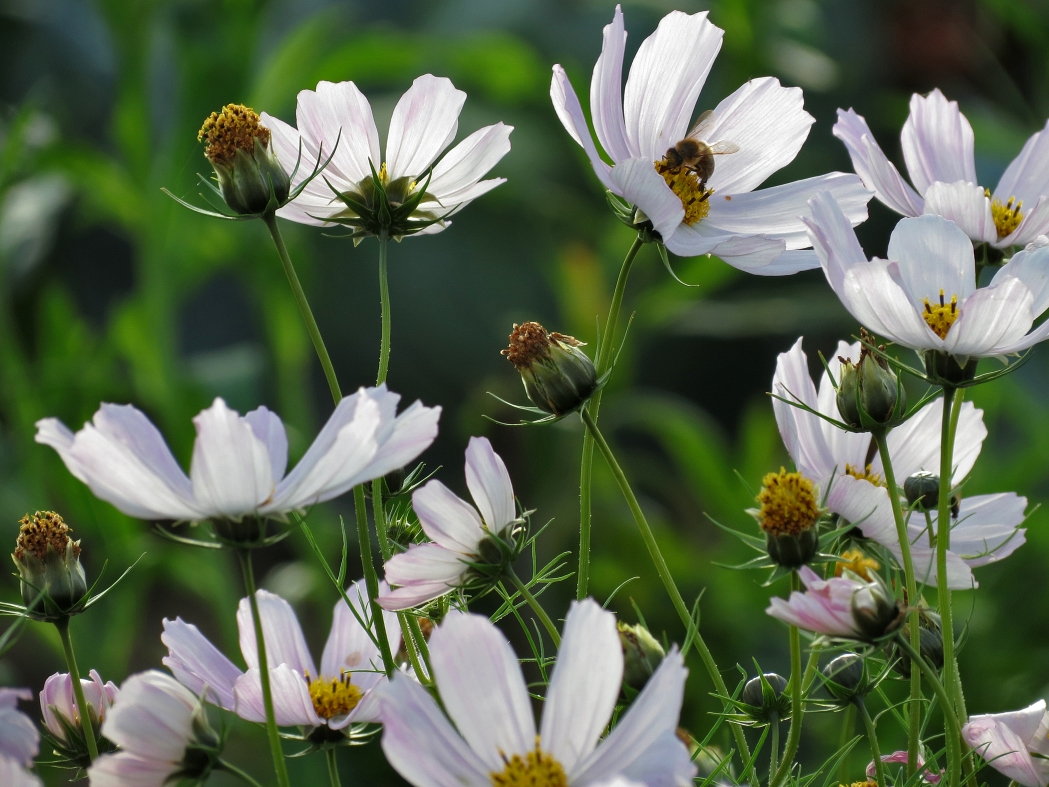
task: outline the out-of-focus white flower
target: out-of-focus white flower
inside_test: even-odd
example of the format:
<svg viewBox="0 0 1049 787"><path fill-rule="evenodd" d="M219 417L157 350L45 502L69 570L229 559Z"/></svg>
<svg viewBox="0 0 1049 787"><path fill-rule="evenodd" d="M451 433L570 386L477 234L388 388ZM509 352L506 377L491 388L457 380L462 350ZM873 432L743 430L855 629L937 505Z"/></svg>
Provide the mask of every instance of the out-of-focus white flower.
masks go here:
<svg viewBox="0 0 1049 787"><path fill-rule="evenodd" d="M879 200L889 208L910 218L931 213L954 221L973 242L983 242L999 248L1028 244L1049 231L1049 125L1029 138L1020 153L1006 169L993 193L978 185L975 165L973 129L955 102L947 100L938 88L926 96L912 95L909 116L900 135L904 158L914 189L909 185L879 147L864 118L851 109L838 111L838 119L832 133L845 143L856 171Z"/></svg>
<svg viewBox="0 0 1049 787"><path fill-rule="evenodd" d="M884 636L899 617L899 610L890 590L878 580L868 582L849 572L842 576L823 580L806 565L799 570L799 576L806 587L806 592L793 591L788 600L773 596L766 611L769 615L806 630L829 637L872 641Z"/></svg>
<svg viewBox="0 0 1049 787"><path fill-rule="evenodd" d="M279 725L326 726L339 730L356 721L371 722L379 720L375 688L386 681L379 649L357 619L370 620L371 608L363 580L348 587L347 594L355 606L356 616L342 599L335 605L332 625L318 672L308 648L302 630L292 607L281 597L260 589L256 594L265 640L276 721ZM191 624L164 619L162 641L170 650L163 662L181 683L205 699L248 720L263 723L266 719L261 686L256 636L247 598L240 601L237 616L241 650L248 672L241 671ZM391 646L396 653L400 643L396 616L384 613L387 630L392 636Z"/></svg>
<svg viewBox="0 0 1049 787"><path fill-rule="evenodd" d="M505 638L486 617L452 612L430 637L430 653L436 685L447 716L419 683L397 674L380 696L384 728L382 746L388 760L405 779L419 787L436 785L547 784L595 787L618 777L654 787L675 787L690 783L697 769L676 732L687 671L679 652L672 650L610 733L600 740L617 702L624 668L614 615L588 600L573 603L565 622L563 639L546 697L538 736L530 697L519 663Z"/></svg>
<svg viewBox="0 0 1049 787"><path fill-rule="evenodd" d="M296 115L298 129L263 112L262 122L273 134L272 144L281 163L289 173L300 164L291 185L293 190L312 173L300 163L333 158L320 175L309 182L298 197L278 211L277 216L318 227L340 222L355 228L355 235L376 234L376 227L367 226L371 212L382 208L374 202L373 172L388 193L387 213L395 213L402 204L419 200L405 217L390 216L400 224L390 229L392 235L433 234L447 227L449 217L506 180L502 178L480 180L510 149L509 136L514 127L499 123L479 129L441 157L455 137L466 94L455 88L450 80L426 74L418 78L395 106L383 158L370 104L353 82L319 82L315 91L303 90L298 95Z"/></svg>
<svg viewBox="0 0 1049 787"><path fill-rule="evenodd" d="M208 725L203 707L196 696L167 674L152 670L131 676L123 684L102 727L103 735L118 746L121 751L100 756L87 771L92 787L160 787L182 777L201 779L209 773L217 756L218 736ZM195 750L187 757L189 749Z"/></svg>
<svg viewBox="0 0 1049 787"><path fill-rule="evenodd" d="M1034 320L1049 308L1049 240L1040 237L999 269L988 287L976 288L974 249L966 234L953 222L938 216L928 215L900 220L890 238L886 260L866 258L849 222L831 194L823 192L810 200L811 216L805 220L814 246L832 289L852 315L871 332L916 351L936 351L954 356L962 366L971 358L1001 356L1020 352L1049 337L1049 321L1031 331Z"/></svg>
<svg viewBox="0 0 1049 787"><path fill-rule="evenodd" d="M38 777L27 770L16 760L0 754L0 783L8 787L43 787L43 783Z"/></svg>
<svg viewBox="0 0 1049 787"><path fill-rule="evenodd" d="M467 581L471 571L469 563L481 561L480 551L482 542L491 535L502 537L507 529L517 518L513 489L506 467L486 438L472 437L466 451L466 481L477 508L460 499L439 481L432 480L412 494L413 508L425 533L434 543L414 544L405 552L391 557L385 564L385 577L396 588L380 596L379 604L389 610L407 609L445 594Z"/></svg>
<svg viewBox="0 0 1049 787"><path fill-rule="evenodd" d="M724 31L710 22L705 11L691 16L676 10L665 17L636 53L624 90L622 76L626 39L622 10L617 6L612 23L604 28L602 53L594 67L589 105L597 138L612 164L606 163L593 140L580 103L562 66L554 65L551 94L554 107L569 134L584 148L603 187L640 209L669 250L681 256L712 254L745 271L763 275L783 275L817 267L800 219L811 196L822 190L831 190L855 225L868 218L866 205L872 195L857 176L836 172L755 192L768 177L794 160L815 120L804 110L801 88L785 88L773 77L754 78L723 100L691 135L689 128L696 102L721 45ZM712 148L713 171L706 180L671 153L688 134Z"/></svg>
<svg viewBox="0 0 1049 787"><path fill-rule="evenodd" d="M1043 699L1020 711L972 716L962 729L962 736L968 745L982 757L993 768L1024 787L1045 787L1049 782L1049 716Z"/></svg>
<svg viewBox="0 0 1049 787"><path fill-rule="evenodd" d="M47 679L39 696L43 722L49 733L62 745L72 745L76 742L70 739L69 731L82 732L81 716L76 701L72 679L68 673L55 673ZM90 707L90 715L93 731L97 736L100 731L100 726L119 691L115 684L111 682L103 683L97 671L90 670L90 680L80 679L85 699Z"/></svg>
<svg viewBox="0 0 1049 787"><path fill-rule="evenodd" d="M24 713L17 709L18 700L28 701L32 699L32 693L29 689L0 688L0 757L6 757L21 765L29 766L39 751L39 733L33 721Z"/></svg>
<svg viewBox="0 0 1049 787"><path fill-rule="evenodd" d="M822 376L818 393L810 376L801 337L788 352L779 354L771 392L787 401L773 400L774 413L784 444L801 473L813 480L825 495L828 509L855 524L865 536L885 546L899 561L903 560L880 455L866 463L873 442L869 433L848 432L790 402L804 405L830 418L840 420L831 379L840 380L841 358L854 359L859 356L860 345L841 342ZM948 553L948 586L955 589L969 589L976 584L969 569L1005 558L1026 542L1022 527L1027 500L1011 492L963 497L956 517L951 522L951 548ZM943 401L941 397L889 432L887 442L898 484L920 471L938 472ZM953 458L952 488L967 478L979 455L987 432L982 411L965 401L959 418ZM922 512L906 511L907 525L917 581L936 583L936 551L929 541L930 526ZM938 513L930 511L932 534L937 532Z"/></svg>
<svg viewBox="0 0 1049 787"><path fill-rule="evenodd" d="M197 430L189 478L183 472L155 426L134 406L103 404L92 420L75 435L56 418L38 421L36 440L57 450L71 473L89 486L94 494L130 516L152 520L240 520L246 516L283 518L287 514L341 495L358 484L380 477L417 457L436 437L440 407L428 408L417 401L398 416L396 410L400 397L383 386L361 390L342 400L296 467L286 475L288 439L280 418L263 406L241 417L220 399L193 419Z"/></svg>

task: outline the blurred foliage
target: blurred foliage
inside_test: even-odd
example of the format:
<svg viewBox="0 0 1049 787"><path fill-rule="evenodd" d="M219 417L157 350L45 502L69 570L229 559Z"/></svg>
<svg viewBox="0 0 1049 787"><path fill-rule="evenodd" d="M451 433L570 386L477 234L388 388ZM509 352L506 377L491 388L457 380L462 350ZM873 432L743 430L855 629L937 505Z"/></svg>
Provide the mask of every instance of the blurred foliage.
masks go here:
<svg viewBox="0 0 1049 787"><path fill-rule="evenodd" d="M394 323L391 387L406 398L444 406L441 437L424 459L458 490L466 437L486 433L507 461L521 501L553 523L539 544L548 557L575 546L580 427L572 420L547 429L506 429L481 416L508 417L486 392L523 399L515 373L497 354L513 322L533 318L592 343L630 234L612 219L584 156L560 126L547 100L549 66L561 61L583 96L613 4L578 0L346 0L3 0L0 10L0 532L12 544L20 515L38 508L58 508L82 538L88 572L112 575L146 554L118 592L73 625L82 664L118 682L132 671L160 665L160 619L182 615L235 653L236 573L220 554L190 554L94 499L49 450L33 444L34 421L51 415L78 426L104 401L133 402L149 414L187 465L193 437L191 417L219 395L243 412L264 402L289 424L293 455L301 453L330 409L326 386L263 227L211 221L179 208L159 188L195 198L197 172L208 169L194 135L206 114L232 100L292 120L296 92L323 80L355 80L370 97L383 130L398 96L420 72L448 76L469 94L459 134L501 119L515 126L512 152L494 171L509 182L469 207L437 237L409 239L390 252ZM786 461L766 395L777 355L803 333L811 360L857 330L816 271L777 281L744 276L713 259L674 262L688 289L671 280L649 248L635 267L627 304L636 317L602 413L686 597L701 598L704 634L732 684L736 663L786 671L786 636L763 612L769 594L757 576L717 568L745 555L706 518L748 528L749 484ZM712 20L726 29L725 45L700 100L703 110L749 78L770 73L802 88L817 123L797 160L773 179L778 182L850 167L843 148L829 133L837 106L863 113L888 154L899 161L898 135L910 93L941 87L973 121L980 177L989 186L1049 112L1049 6L1042 0L721 0L710 5ZM1032 515L1027 545L1004 565L979 570L980 592L957 595L970 634L961 657L971 711L1017 708L1048 692L1049 618L1045 514ZM373 380L379 328L375 248L289 225L285 234L346 390ZM1047 494L1046 348L1020 372L974 393L991 433L967 492L1017 490L1036 503ZM610 476L596 461L593 593L602 601L628 577L611 605L629 621L636 601L652 628L678 638L677 623ZM318 648L335 599L298 538L265 553L265 585L293 600ZM53 632L34 625L0 664L0 684L38 686L63 663ZM689 0L625 2L631 52L671 7L693 12L709 6ZM374 744L341 753L352 783L397 783ZM704 731L716 706L703 670L694 663L682 725ZM836 716L807 719L802 758L818 764L838 745ZM230 758L262 770L264 739L258 729L235 725ZM896 217L875 202L860 235L871 254L883 252ZM335 555L338 514L353 515L345 499L310 514L314 531ZM323 762L294 760L295 782L322 777ZM568 581L546 595L553 611L565 609L574 584ZM859 750L851 757L855 780L866 761Z"/></svg>

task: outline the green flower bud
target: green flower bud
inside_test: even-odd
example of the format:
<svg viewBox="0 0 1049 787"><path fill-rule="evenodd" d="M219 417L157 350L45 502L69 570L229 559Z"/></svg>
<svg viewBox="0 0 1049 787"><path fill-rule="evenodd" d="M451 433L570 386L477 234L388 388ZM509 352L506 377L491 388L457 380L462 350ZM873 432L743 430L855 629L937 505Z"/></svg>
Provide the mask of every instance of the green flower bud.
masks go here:
<svg viewBox="0 0 1049 787"><path fill-rule="evenodd" d="M919 626L920 654L935 670L940 671L944 664L943 642L940 616L924 608L919 608L918 616ZM908 679L911 675L911 659L899 648L894 645L893 654L897 659L893 666L896 672ZM903 627L903 634L910 642L910 618Z"/></svg>
<svg viewBox="0 0 1049 787"><path fill-rule="evenodd" d="M756 725L764 725L789 718L791 709L791 698L786 693L788 681L776 673L765 673L748 681L740 695L737 705L750 722Z"/></svg>
<svg viewBox="0 0 1049 787"><path fill-rule="evenodd" d="M56 512L37 512L31 518L28 514L20 520L20 531L12 558L19 572L22 598L31 617L44 621L56 621L83 611L83 603L88 591L85 573L79 561L81 551L80 542L69 539L70 529Z"/></svg>
<svg viewBox="0 0 1049 787"><path fill-rule="evenodd" d="M883 359L873 354L865 344L874 338L861 328L861 338L865 343L862 347L859 360L854 364L848 358L839 358L842 364L836 400L839 412L844 422L854 428L868 428L886 426L898 422L905 409L904 389L899 385L897 376Z"/></svg>
<svg viewBox="0 0 1049 787"><path fill-rule="evenodd" d="M642 690L651 676L662 661L666 654L662 646L642 624L632 626L619 622L617 626L621 645L624 653L624 670L623 681L624 685L638 692Z"/></svg>
<svg viewBox="0 0 1049 787"><path fill-rule="evenodd" d="M939 476L927 471L920 471L908 477L904 483L904 490L908 503L919 511L931 511L937 509L939 497Z"/></svg>
<svg viewBox="0 0 1049 787"><path fill-rule="evenodd" d="M870 690L871 684L864 659L856 653L846 653L834 659L823 668L824 685L833 698L842 702L849 702L858 696L862 697Z"/></svg>
<svg viewBox="0 0 1049 787"><path fill-rule="evenodd" d="M850 603L853 620L865 640L872 641L880 639L900 624L900 612L898 603L888 588L876 574L875 581L858 590L853 595ZM846 570L845 574L856 577Z"/></svg>
<svg viewBox="0 0 1049 787"><path fill-rule="evenodd" d="M946 385L955 386L973 380L975 376L979 359L977 358L965 359L965 363L960 363L957 357L941 351L933 350L926 350L921 354L929 382L935 385Z"/></svg>
<svg viewBox="0 0 1049 787"><path fill-rule="evenodd" d="M244 105L228 104L218 113L213 113L204 123L197 138L205 140L205 155L212 164L218 183L219 190L230 209L241 215L257 215L274 212L288 201L290 190L290 176L284 171L271 147L271 135L269 130L260 124L258 114Z"/></svg>
<svg viewBox="0 0 1049 787"><path fill-rule="evenodd" d="M521 374L527 396L537 408L556 416L561 416L579 409L597 389L597 376L593 362L580 348L584 344L573 337L558 333L548 333L537 321L514 326L508 348L502 351Z"/></svg>
<svg viewBox="0 0 1049 787"><path fill-rule="evenodd" d="M817 524L821 513L819 508L813 483L799 472L788 473L784 467L777 473L768 473L763 479L762 488L756 500L761 504L756 514L760 528L766 535L766 544L769 556L776 564L788 568L797 568L808 563L817 553L819 544Z"/></svg>

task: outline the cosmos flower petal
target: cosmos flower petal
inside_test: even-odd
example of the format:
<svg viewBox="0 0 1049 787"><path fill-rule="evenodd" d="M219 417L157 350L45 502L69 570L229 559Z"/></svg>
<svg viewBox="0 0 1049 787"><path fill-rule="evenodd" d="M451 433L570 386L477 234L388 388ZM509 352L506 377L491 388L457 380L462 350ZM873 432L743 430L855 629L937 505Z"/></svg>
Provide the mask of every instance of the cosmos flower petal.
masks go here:
<svg viewBox="0 0 1049 787"><path fill-rule="evenodd" d="M181 761L188 742L192 739L193 717L198 708L197 697L173 678L159 671L153 670L130 676L122 685L117 699L107 715L102 727L102 734L122 749L139 756L172 762Z"/></svg>
<svg viewBox="0 0 1049 787"><path fill-rule="evenodd" d="M320 665L321 675L328 677L337 677L345 671L351 673L353 683L363 690L369 689L379 681L382 664L379 650L360 621L371 623L373 612L364 580L360 580L347 587L346 594L356 611L356 616L343 599L339 599L334 606L331 630L323 651ZM396 615L383 613L392 652L400 650L400 629ZM381 582L379 589L380 595L388 590L387 582Z"/></svg>
<svg viewBox="0 0 1049 787"><path fill-rule="evenodd" d="M823 269L828 282L840 299L843 293L844 279L846 272L856 265L868 262L850 221L845 215L831 193L822 190L808 201L808 213L801 218L807 228L810 241Z"/></svg>
<svg viewBox="0 0 1049 787"><path fill-rule="evenodd" d="M561 646L545 700L540 735L542 748L558 760L567 773L572 773L577 764L592 753L613 712L622 684L624 661L614 614L604 610L591 599L573 602L565 621Z"/></svg>
<svg viewBox="0 0 1049 787"><path fill-rule="evenodd" d="M286 430L280 418L266 407L260 407L244 415L244 419L251 428L255 435L266 447L269 455L273 484L276 485L283 477L287 467L288 449L288 442Z"/></svg>
<svg viewBox="0 0 1049 787"><path fill-rule="evenodd" d="M689 15L679 11L673 11L662 18L657 28L640 46L631 65L624 92L624 109L627 135L631 151L653 163L661 159L667 149L673 146L686 135L699 94L721 46L724 32L709 21L706 12Z"/></svg>
<svg viewBox="0 0 1049 787"><path fill-rule="evenodd" d="M471 437L466 452L466 463L465 468L467 485L485 523L490 531L496 533L502 532L505 526L517 518L517 512L511 480L503 460L496 454L487 438L481 437Z"/></svg>
<svg viewBox="0 0 1049 787"><path fill-rule="evenodd" d="M356 188L358 183L371 177L372 167L378 172L382 162L378 134L369 102L352 81L336 82L320 81L314 90L301 90L297 97L296 120L299 132L308 143L299 166L304 178L312 171L320 155L320 164L331 157L331 161L324 171L324 177L341 190ZM289 173L291 168L285 164L288 154L277 154Z"/></svg>
<svg viewBox="0 0 1049 787"><path fill-rule="evenodd" d="M822 580L807 565L799 570L799 575L808 590L804 592L793 591L788 600L774 596L766 613L789 624L820 634L849 638L857 635L852 613L852 598L855 592L866 584L842 577Z"/></svg>
<svg viewBox="0 0 1049 787"><path fill-rule="evenodd" d="M222 399L216 398L212 406L193 419L198 433L194 446L190 475L196 500L211 516L226 516L236 519L254 510L271 496L275 485L268 447L255 433L249 422L227 406Z"/></svg>
<svg viewBox="0 0 1049 787"><path fill-rule="evenodd" d="M1018 278L1032 293L1031 314L1036 317L1049 309L1049 242L1033 243L1014 255L1008 262L997 271L990 285L995 286L1010 277Z"/></svg>
<svg viewBox="0 0 1049 787"><path fill-rule="evenodd" d="M285 664L281 664L269 670L271 690L276 721L279 726L321 726L325 721L316 714L304 675ZM266 716L260 677L260 670L253 666L237 680L235 686L236 709L237 715L246 720L265 724Z"/></svg>
<svg viewBox="0 0 1049 787"><path fill-rule="evenodd" d="M591 85L590 102L594 129L602 147L616 163L638 155L639 151L633 151L627 138L624 118L622 70L627 34L625 30L622 9L617 4L612 22L604 28L601 54L594 67Z"/></svg>
<svg viewBox="0 0 1049 787"><path fill-rule="evenodd" d="M0 756L7 757L27 766L31 764L39 750L40 734L31 718L16 708L18 700L32 700L32 693L23 689L0 689Z"/></svg>
<svg viewBox="0 0 1049 787"><path fill-rule="evenodd" d="M838 120L832 130L833 134L844 142L856 172L867 187L875 191L876 197L889 208L906 216L917 216L923 214L924 200L902 177L894 164L890 162L876 142L864 118L851 109L846 110L837 109Z"/></svg>
<svg viewBox="0 0 1049 787"><path fill-rule="evenodd" d="M912 182L919 193L924 195L933 182L953 183L959 181L977 183L974 153L974 137L971 125L959 109L957 102L948 100L937 88L927 96L913 95L910 104L910 114L901 133L901 141L904 157Z"/></svg>
<svg viewBox="0 0 1049 787"><path fill-rule="evenodd" d="M916 473L924 471L939 475L941 429L943 406L943 400L941 396L930 403L888 433L887 442L896 477L901 481ZM983 421L983 411L977 408L970 402L964 402L959 417L954 446L952 484L958 484L967 477L980 453L987 431ZM883 473L881 461L879 456L873 463L875 472Z"/></svg>
<svg viewBox="0 0 1049 787"><path fill-rule="evenodd" d="M409 582L380 596L379 603L385 610L398 611L410 609L437 598L451 591L460 579L457 576L449 581L429 581Z"/></svg>
<svg viewBox="0 0 1049 787"><path fill-rule="evenodd" d="M329 485L325 495L347 491L359 483L383 476L404 466L415 459L432 444L438 433L438 422L442 411L442 407L426 407L419 401L414 402L399 415L396 414L396 403L401 397L386 391L384 385L371 390L371 397L384 400L380 402L382 413L376 436L378 448L363 470L358 471L356 476L352 477L344 470Z"/></svg>
<svg viewBox="0 0 1049 787"><path fill-rule="evenodd" d="M1003 173L993 195L1004 203L1011 197L1024 202L1030 208L1044 195L1049 194L1049 121L1046 127L1029 138L1020 152Z"/></svg>
<svg viewBox="0 0 1049 787"><path fill-rule="evenodd" d="M774 398L772 404L778 428L788 453L799 470L810 479L820 482L832 473L836 464L824 437L819 418L787 402L802 404L813 409L817 408L817 394L809 373L807 357L802 348L802 338L799 338L789 351L778 356L771 392L775 396L780 397L788 402Z"/></svg>
<svg viewBox="0 0 1049 787"><path fill-rule="evenodd" d="M688 257L708 254L716 256L732 266L750 273L760 275L786 251L786 241L759 235L727 234L716 228L704 226L706 222L700 222L693 226L681 224L670 237L664 237L664 242L668 250L679 256ZM768 272L776 276L776 269Z"/></svg>
<svg viewBox="0 0 1049 787"><path fill-rule="evenodd" d="M655 230L668 239L682 224L685 214L681 200L668 186L662 176L657 173L652 162L645 158L633 158L619 163L611 171L609 176L615 192L642 210L652 223Z"/></svg>
<svg viewBox="0 0 1049 787"><path fill-rule="evenodd" d="M483 762L457 732L425 689L409 677L396 673L391 682L382 689L379 696L381 717L383 724L382 749L391 765L412 784L418 787L490 787L489 766Z"/></svg>
<svg viewBox="0 0 1049 787"><path fill-rule="evenodd" d="M1049 766L1044 758L1034 759L1029 748L1036 739L1045 737L1046 729L1049 725L1046 718L1046 704L1042 699L1023 710L1005 713L972 716L962 729L962 737L970 747L986 760L991 767L1025 787L1044 787L1049 781Z"/></svg>
<svg viewBox="0 0 1049 787"><path fill-rule="evenodd" d="M827 508L860 529L864 536L886 546L898 545L899 538L887 490L881 486L877 486L864 479L858 479L845 474L835 477L827 496Z"/></svg>
<svg viewBox="0 0 1049 787"><path fill-rule="evenodd" d="M300 674L314 677L318 675L297 618L289 603L281 597L266 590L257 590L256 597L265 642L268 664L272 669L283 663ZM257 668L259 664L256 637L249 600L243 597L238 605L237 620L241 652L249 668Z"/></svg>
<svg viewBox="0 0 1049 787"><path fill-rule="evenodd" d="M959 315L950 329L945 341L945 350L959 357L996 355L1000 353L999 348L1009 348L1023 339L1031 327L1033 320L1031 307L1033 298L1031 292L1023 282L1013 277L1007 277L997 284L979 289L964 301L959 310Z"/></svg>
<svg viewBox="0 0 1049 787"><path fill-rule="evenodd" d="M463 737L489 770L498 772L504 768L503 755L523 754L533 750L536 743L536 733L529 694L517 659L505 636L484 616L457 613L450 614L430 637L430 653L433 672L445 709Z"/></svg>
<svg viewBox="0 0 1049 787"><path fill-rule="evenodd" d="M960 502L958 516L951 528L951 551L959 555L971 567L977 567L1004 559L1025 543L1025 530L1020 527L1024 522L1027 499L1012 492L964 497ZM937 517L935 511L932 516L935 528Z"/></svg>
<svg viewBox="0 0 1049 787"><path fill-rule="evenodd" d="M975 262L972 242L963 230L953 222L936 215L925 215L917 218L906 218L898 222L891 235L887 254L889 259L899 263L900 282L915 305L919 307L924 298L933 303L942 292L948 302L956 295L960 304L975 291Z"/></svg>
<svg viewBox="0 0 1049 787"><path fill-rule="evenodd" d="M550 95L556 114L572 138L583 148L590 160L596 175L604 187L620 194L609 177L610 167L601 157L595 145L577 96L562 66L554 64L550 91Z"/></svg>
<svg viewBox="0 0 1049 787"><path fill-rule="evenodd" d="M196 695L201 696L207 692L205 699L231 711L235 708L233 688L236 681L243 673L203 635L195 625L185 623L180 617L173 621L164 618L161 641L168 649L169 655L163 659L164 665L169 668L178 681Z"/></svg>
<svg viewBox="0 0 1049 787"><path fill-rule="evenodd" d="M872 260L869 264L853 266L845 276L839 296L846 307L857 320L878 336L914 349L942 349L945 343L932 331L910 299L909 294L904 288L897 263L883 260Z"/></svg>
<svg viewBox="0 0 1049 787"><path fill-rule="evenodd" d="M511 149L509 138L513 128L500 122L477 130L459 143L440 159L434 168L426 191L447 208L461 201L458 195L469 195L468 189L473 186L499 162Z"/></svg>
<svg viewBox="0 0 1049 787"><path fill-rule="evenodd" d="M999 239L991 211L990 201L980 186L963 181L952 183L937 182L931 185L926 192L924 213L941 216L954 222L970 238L976 241L994 243Z"/></svg>
<svg viewBox="0 0 1049 787"><path fill-rule="evenodd" d="M1040 237L1049 233L1049 196L1039 196L1033 203L1027 203L1020 223L1014 232L1004 238L998 240L993 244L1000 249L1008 249L1013 246L1018 245L1025 246L1033 242L1040 242Z"/></svg>
<svg viewBox="0 0 1049 787"><path fill-rule="evenodd" d="M442 483L434 479L412 493L413 507L427 536L438 544L450 550L466 555L475 553L479 542L486 536L481 518L473 507L458 497Z"/></svg>
<svg viewBox="0 0 1049 787"><path fill-rule="evenodd" d="M916 580L919 585L936 586L938 582L938 558L937 549L928 547L928 535L923 533L917 541L912 537L911 554ZM952 590L970 590L979 586L973 575L970 567L953 549L947 552L947 587ZM897 542L889 547L898 564L902 566L902 553Z"/></svg>
<svg viewBox="0 0 1049 787"><path fill-rule="evenodd" d="M387 143L386 160L390 181L405 177L419 178L454 139L458 128L458 118L466 98L466 93L455 88L449 79L426 74L415 79L412 86L399 100L392 115Z"/></svg>
<svg viewBox="0 0 1049 787"><path fill-rule="evenodd" d="M125 751L120 751L100 756L88 769L87 774L91 787L164 787L169 784L173 774L179 767L176 762L155 759L141 756ZM27 785L41 785L40 780L24 782ZM12 787L18 787L21 782L15 781ZM0 775L4 771L0 767ZM2 781L6 785L12 783Z"/></svg>

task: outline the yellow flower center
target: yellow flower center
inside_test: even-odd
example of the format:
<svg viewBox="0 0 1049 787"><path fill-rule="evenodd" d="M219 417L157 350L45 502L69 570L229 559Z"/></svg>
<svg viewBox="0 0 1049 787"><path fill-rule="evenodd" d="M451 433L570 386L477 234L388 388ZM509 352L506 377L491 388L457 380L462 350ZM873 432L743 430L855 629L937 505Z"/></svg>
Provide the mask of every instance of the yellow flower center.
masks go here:
<svg viewBox="0 0 1049 787"><path fill-rule="evenodd" d="M872 471L870 463L864 468L860 468L854 467L849 464L845 464L845 473L859 480L865 480L876 486L880 486L884 487L886 485L881 475Z"/></svg>
<svg viewBox="0 0 1049 787"><path fill-rule="evenodd" d="M682 166L674 167L668 163L666 157L654 163L655 170L662 176L669 187L680 199L685 212L684 223L690 226L700 221L708 215L710 208L709 198L715 190L709 188L701 189L700 180L696 173Z"/></svg>
<svg viewBox="0 0 1049 787"><path fill-rule="evenodd" d="M205 154L212 163L220 165L232 164L238 150L242 150L249 154L253 154L256 137L264 145L268 145L270 138L270 131L260 124L260 118L251 108L237 104L228 104L218 113L214 112L205 120L198 134L198 141L205 140Z"/></svg>
<svg viewBox="0 0 1049 787"><path fill-rule="evenodd" d="M569 782L562 766L556 759L541 751L537 742L536 749L523 757L516 754L509 758L503 755L505 766L501 772L492 772L490 776L493 787L568 787Z"/></svg>
<svg viewBox="0 0 1049 787"><path fill-rule="evenodd" d="M999 241L1012 234L1023 220L1024 215L1021 209L1023 203L1011 196L1005 204L999 198L992 198L990 190L985 190L985 195L991 199L991 210Z"/></svg>
<svg viewBox="0 0 1049 787"><path fill-rule="evenodd" d="M841 559L835 565L835 576L840 577L846 568L869 582L874 580L870 572L880 569L880 563L872 558L867 557L863 552L857 549L850 549L841 555Z"/></svg>
<svg viewBox="0 0 1049 787"><path fill-rule="evenodd" d="M957 295L953 295L949 303L945 303L944 292L941 288L939 295L939 304L930 303L928 298L923 299L924 307L922 315L929 326L941 339L945 339L952 325L958 317L957 300Z"/></svg>
<svg viewBox="0 0 1049 787"><path fill-rule="evenodd" d="M343 673L339 678L326 678L320 677L310 681L308 673L306 677L309 684L308 689L317 715L326 720L350 713L359 703L362 697L362 691L352 683L349 673Z"/></svg>
<svg viewBox="0 0 1049 787"><path fill-rule="evenodd" d="M799 472L788 473L783 467L779 472L768 473L763 479L761 491L757 497L760 507L758 519L761 530L773 535L798 535L812 527L818 519L819 511L813 483Z"/></svg>

